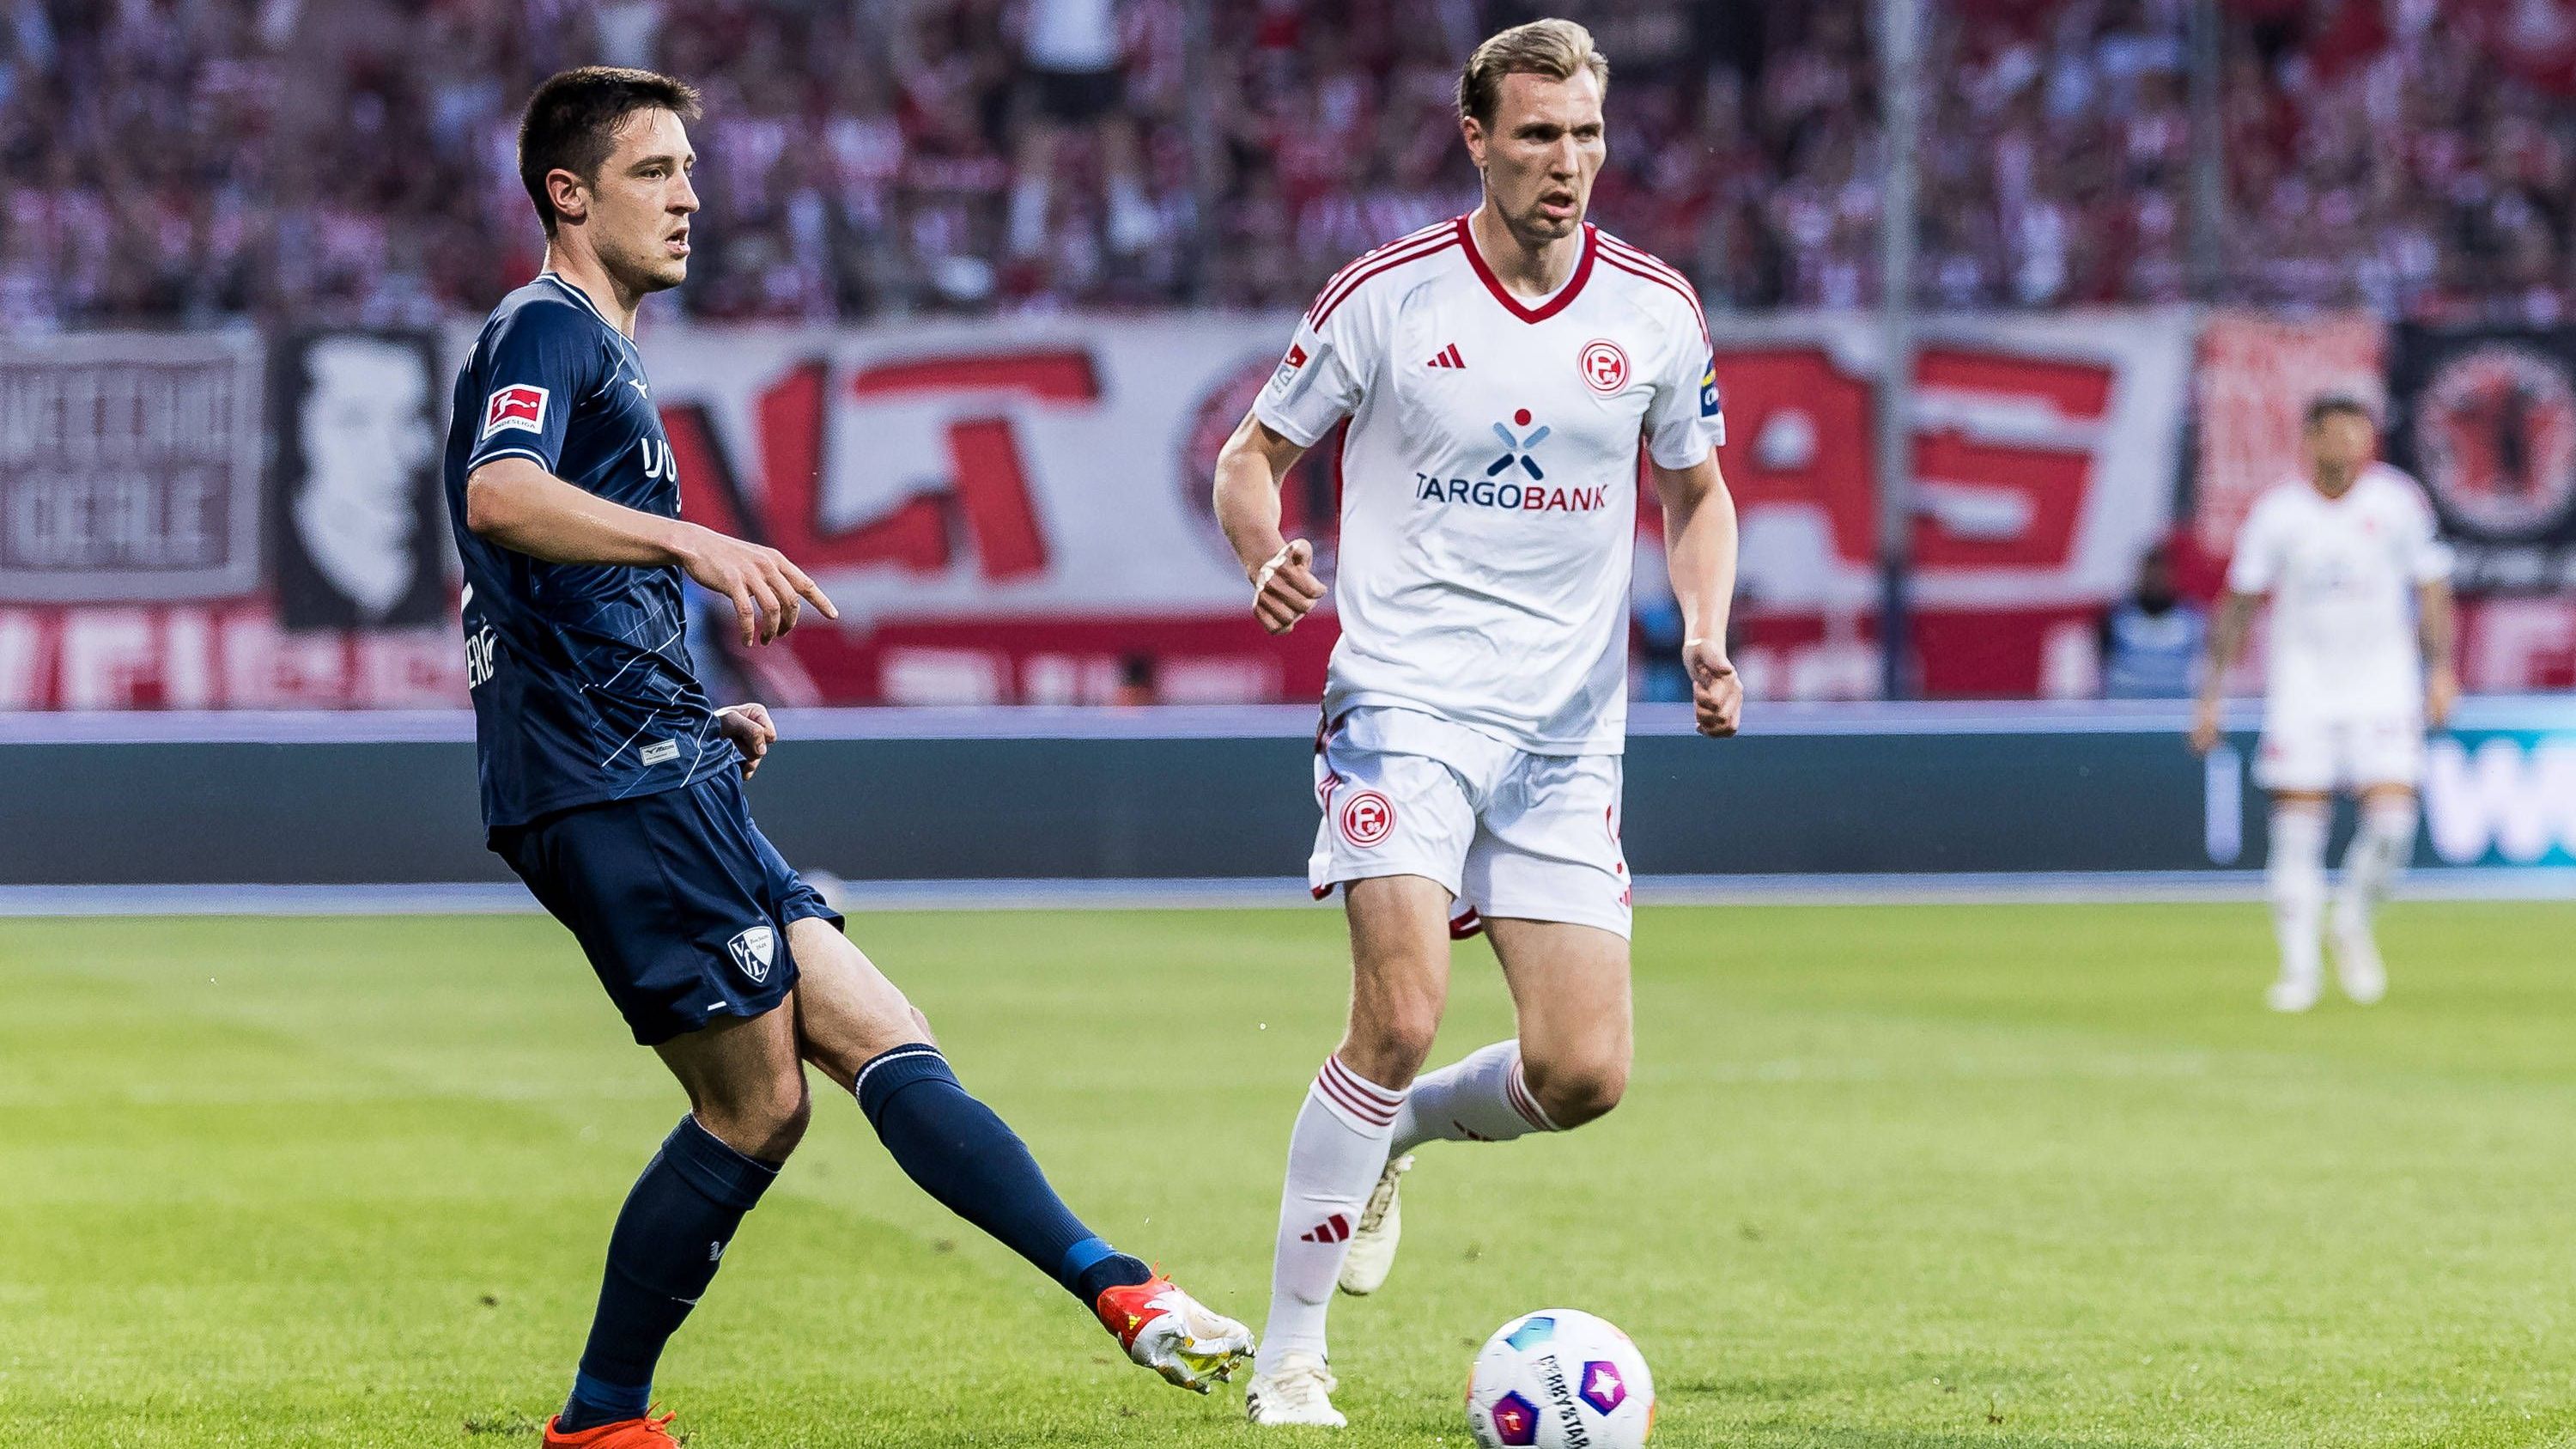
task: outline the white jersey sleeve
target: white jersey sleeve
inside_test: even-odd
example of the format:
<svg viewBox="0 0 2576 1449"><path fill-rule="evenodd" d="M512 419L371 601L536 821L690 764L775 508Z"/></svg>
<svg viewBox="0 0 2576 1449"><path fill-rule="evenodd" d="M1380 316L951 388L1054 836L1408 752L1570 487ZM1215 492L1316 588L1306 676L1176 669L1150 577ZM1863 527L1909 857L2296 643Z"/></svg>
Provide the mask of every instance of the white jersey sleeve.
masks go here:
<svg viewBox="0 0 2576 1449"><path fill-rule="evenodd" d="M1644 419L1650 454L1657 466L1677 470L1696 466L1725 441L1725 428L1711 342L1695 302L1689 302L1687 315L1676 319L1667 353L1651 379L1655 392ZM1674 298L1676 311L1686 299Z"/></svg>
<svg viewBox="0 0 2576 1449"><path fill-rule="evenodd" d="M2282 529L2282 512L2269 496L2259 499L2240 528L2227 572L2226 585L2229 592L2257 597L2271 593L2281 578L2285 538Z"/></svg>
<svg viewBox="0 0 2576 1449"><path fill-rule="evenodd" d="M2411 505L2406 511L2401 534L2401 554L2408 581L2419 585L2449 579L2453 570L2453 551L2438 538L2436 519L2419 486L2410 486L2404 494Z"/></svg>
<svg viewBox="0 0 2576 1449"><path fill-rule="evenodd" d="M1253 414L1264 425L1302 447L1312 447L1361 404L1378 349L1368 336L1374 309L1364 306L1333 307L1319 327L1314 319L1327 300L1321 296L1296 328L1290 348L1254 403Z"/></svg>

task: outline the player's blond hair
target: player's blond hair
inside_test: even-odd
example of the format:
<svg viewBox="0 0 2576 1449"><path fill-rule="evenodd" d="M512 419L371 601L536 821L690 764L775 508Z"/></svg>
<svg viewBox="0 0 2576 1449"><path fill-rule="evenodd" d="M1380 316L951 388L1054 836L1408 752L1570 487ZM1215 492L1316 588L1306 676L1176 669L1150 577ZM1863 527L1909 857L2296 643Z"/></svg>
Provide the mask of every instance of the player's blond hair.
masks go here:
<svg viewBox="0 0 2576 1449"><path fill-rule="evenodd" d="M1456 105L1461 117L1472 117L1485 126L1492 126L1503 77L1512 74L1531 74L1558 81L1570 80L1579 70L1589 70L1605 93L1609 83L1609 62L1586 27L1569 19L1549 18L1522 24L1495 34L1477 47L1459 79Z"/></svg>

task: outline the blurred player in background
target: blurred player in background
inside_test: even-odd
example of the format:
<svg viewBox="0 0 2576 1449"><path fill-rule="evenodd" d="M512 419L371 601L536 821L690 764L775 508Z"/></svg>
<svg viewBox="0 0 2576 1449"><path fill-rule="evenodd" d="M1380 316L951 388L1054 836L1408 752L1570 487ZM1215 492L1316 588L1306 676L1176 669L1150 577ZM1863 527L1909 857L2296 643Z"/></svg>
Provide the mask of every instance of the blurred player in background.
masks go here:
<svg viewBox="0 0 2576 1449"><path fill-rule="evenodd" d="M2434 517L2419 484L2375 458L2376 432L2371 413L2354 398L2326 396L2307 410L2303 441L2308 475L2283 479L2260 496L2238 534L2190 741L2203 754L2219 740L2222 684L2246 645L2257 599L2272 598L2264 721L2255 778L2271 797L2268 880L2282 967L2266 998L2275 1011L2304 1012L2322 995L2321 929L2328 928L2324 858L2334 792L2351 789L2360 795L2359 825L2345 857L2343 889L2333 902L2330 930L2339 984L2355 1003L2377 1002L2387 987L2371 917L2413 855L2426 728L2444 725L2457 696L2449 552L2436 538Z"/></svg>
<svg viewBox="0 0 2576 1449"><path fill-rule="evenodd" d="M1126 82L1116 0L1031 0L1021 16L1023 26L1025 127L1018 143L1009 203L1008 238L1012 256L1025 259L1037 255L1047 243L1051 187L1062 140L1087 131L1093 137L1102 181L1108 247L1117 254L1131 255L1153 244L1159 223L1141 185L1141 150L1134 118L1126 109Z"/></svg>
<svg viewBox="0 0 2576 1449"><path fill-rule="evenodd" d="M1723 648L1737 553L1734 511L1714 453L1724 434L1708 334L1694 292L1675 269L1587 224L1584 211L1604 154L1605 61L1582 26L1550 19L1504 31L1478 47L1458 85L1459 125L1486 188L1480 208L1366 254L1326 285L1216 468L1216 511L1255 589L1255 613L1273 633L1289 629L1323 597L1310 540L1282 538L1279 482L1301 454L1348 420L1336 602L1342 631L1331 661L1315 777L1323 815L1309 870L1318 896L1344 885L1355 973L1348 1032L1310 1086L1293 1130L1275 1247L1272 1310L1245 1403L1256 1423L1339 1426L1324 1336L1330 1293L1374 1291L1388 1274L1400 1226L1395 1191L1415 1147L1434 1140L1495 1141L1583 1125L1618 1103L1631 1061L1629 879L1618 841L1626 703L1627 612L1641 446L1660 497L1700 731L1733 734L1742 692ZM1447 993L1454 905L1457 930L1488 929L1519 1014L1517 1036L1419 1078Z"/></svg>
<svg viewBox="0 0 2576 1449"><path fill-rule="evenodd" d="M2180 595L2171 542L2159 541L2142 554L2131 594L2104 612L2099 628L2103 697L2114 699L2183 699L2194 695L2193 681L2207 646L2208 624L2206 612Z"/></svg>
<svg viewBox="0 0 2576 1449"><path fill-rule="evenodd" d="M463 613L488 841L575 937L639 1043L654 1048L692 1104L638 1179L614 1225L598 1307L568 1403L544 1431L549 1449L669 1449L668 1419L647 1417L652 1374L664 1345L711 1283L727 1245L802 1137L809 1117L806 1061L853 1095L893 1157L925 1191L1035 1264L1092 1308L1135 1361L1202 1392L1250 1349L1248 1335L1089 1231L1056 1196L1020 1138L960 1086L917 1010L841 932L842 922L753 825L742 789L777 736L760 704L712 709L683 642L682 575L730 601L745 645L769 643L795 626L805 605L837 618L826 595L783 554L680 521L677 473L632 333L641 298L685 280L695 197L685 122L698 112L691 88L651 72L591 67L554 76L531 97L519 138L520 172L548 236L546 271L504 299L481 333L456 383L446 462L446 493L466 578Z"/></svg>

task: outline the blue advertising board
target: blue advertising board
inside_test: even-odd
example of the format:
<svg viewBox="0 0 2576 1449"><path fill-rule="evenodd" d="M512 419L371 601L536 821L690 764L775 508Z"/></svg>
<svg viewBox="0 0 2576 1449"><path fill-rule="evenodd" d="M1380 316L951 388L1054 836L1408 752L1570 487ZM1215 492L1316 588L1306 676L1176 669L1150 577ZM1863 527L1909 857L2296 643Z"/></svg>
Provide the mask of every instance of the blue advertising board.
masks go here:
<svg viewBox="0 0 2576 1449"><path fill-rule="evenodd" d="M2259 869L2265 802L2247 778L2259 722L2250 708L2230 717L2228 742L2204 761L2184 746L2187 711L2172 704L1756 705L1744 737L1720 742L1692 736L1686 710L1641 706L1629 741L1623 844L1639 876L2049 875ZM757 818L793 862L855 880L1277 878L1300 876L1316 825L1310 778L1314 714L1303 709L1162 709L1129 711L1036 709L781 711L784 738L750 789ZM470 717L348 714L20 716L0 725L0 885L506 882L475 817ZM2418 864L2484 872L2576 865L2576 699L2473 700L2430 750Z"/></svg>

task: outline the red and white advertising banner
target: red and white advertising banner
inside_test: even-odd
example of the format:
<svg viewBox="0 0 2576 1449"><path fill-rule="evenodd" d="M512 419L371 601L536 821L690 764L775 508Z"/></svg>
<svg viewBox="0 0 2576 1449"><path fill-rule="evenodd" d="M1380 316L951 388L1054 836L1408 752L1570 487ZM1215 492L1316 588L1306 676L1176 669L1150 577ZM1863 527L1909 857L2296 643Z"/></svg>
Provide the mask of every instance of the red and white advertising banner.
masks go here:
<svg viewBox="0 0 2576 1449"><path fill-rule="evenodd" d="M0 609L0 710L461 708L467 704L461 636L453 625L405 629L288 631L266 598L219 605L102 605Z"/></svg>
<svg viewBox="0 0 2576 1449"><path fill-rule="evenodd" d="M1332 636L1325 617L1274 640L1249 621L1246 584L1213 519L1208 494L1216 452L1276 363L1288 318L1187 316L1129 320L1062 319L809 333L669 331L644 340L692 518L758 533L814 571L846 613L842 627L797 630L789 651L752 661L773 695L826 702L1063 702L1114 698L1128 661L1150 657L1158 698L1196 702L1313 698ZM2091 618L2128 583L2138 552L2170 525L2191 329L2179 311L1936 320L1924 330L1917 412L1919 625L1929 689L1970 694L2073 692L2089 679ZM1870 447L1876 328L1865 316L1721 322L1716 365L1732 434L1724 459L1743 517L1747 672L1780 697L1861 693L1872 672L1836 663L1875 605L1876 474ZM1327 446L1289 480L1287 524L1330 550L1336 483ZM1650 549L1640 588L1660 588Z"/></svg>
<svg viewBox="0 0 2576 1449"><path fill-rule="evenodd" d="M844 616L839 626L807 627L743 661L773 698L832 703L1092 702L1115 698L1124 671L1150 659L1155 697L1180 703L1313 698L1332 636L1326 620L1274 641L1251 621L1248 587L1215 522L1209 497L1215 455L1284 349L1292 318L1174 315L1135 320L1051 319L820 331L647 331L643 347L692 520L762 538L798 561L829 591ZM1288 529L1329 533L1334 503L1328 456L1303 463L1286 491Z"/></svg>
<svg viewBox="0 0 2576 1449"><path fill-rule="evenodd" d="M2184 309L1930 318L1920 331L1913 421L1915 654L1924 691L1943 696L2088 695L2096 676L2094 619L2131 584L2140 552L2171 528L2193 327ZM1773 698L1852 698L1877 692L1878 502L1873 384L1881 339L1873 317L1851 314L1721 323L1716 363L1730 430L1723 463L1743 521L1740 663L1750 687Z"/></svg>
<svg viewBox="0 0 2576 1449"><path fill-rule="evenodd" d="M729 662L780 703L1089 703L1137 696L1200 703L1315 699L1334 635L1329 612L1274 640L1250 620L1247 585L1214 520L1209 495L1216 453L1278 361L1293 318L1197 314L1120 318L1034 318L844 329L645 329L642 341L691 519L773 543L814 573L844 612L837 626L810 615L784 644ZM2128 584L2139 551L2170 528L2192 342L2190 314L2177 309L1931 319L1922 330L1915 426L1917 651L1928 691L1956 695L2081 694L2091 685L2093 617ZM1743 517L1742 667L1764 696L1822 699L1875 692L1877 478L1872 449L1877 330L1870 317L1817 315L1718 321L1716 370L1731 429L1723 460ZM0 708L369 707L462 703L462 646L448 626L286 631L270 597L175 607L138 594L76 607L0 609ZM1283 491L1287 531L1315 538L1329 579L1338 481L1329 443L1300 464ZM1640 600L1663 591L1655 509L1645 507ZM377 556L378 527L320 554ZM449 329L442 372L472 343L470 329Z"/></svg>
<svg viewBox="0 0 2576 1449"><path fill-rule="evenodd" d="M2564 692L2576 690L2576 598L2561 595L2505 595L2461 599L2459 607L2459 668L2465 688L2476 692Z"/></svg>
<svg viewBox="0 0 2576 1449"><path fill-rule="evenodd" d="M2385 327L2375 318L2357 313L2288 320L2259 313L2221 310L2207 316L2200 335L2196 381L2199 427L2193 538L2210 557L2223 559L2232 551L2235 533L2259 492L2300 469L2304 410L2315 398L2332 393L2356 397L2375 407L2384 406Z"/></svg>

